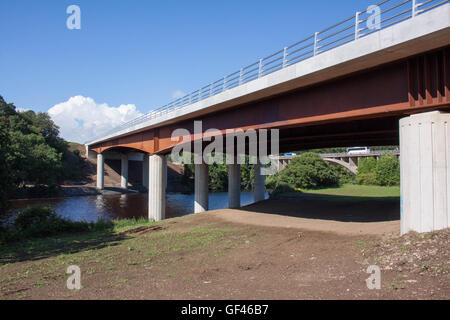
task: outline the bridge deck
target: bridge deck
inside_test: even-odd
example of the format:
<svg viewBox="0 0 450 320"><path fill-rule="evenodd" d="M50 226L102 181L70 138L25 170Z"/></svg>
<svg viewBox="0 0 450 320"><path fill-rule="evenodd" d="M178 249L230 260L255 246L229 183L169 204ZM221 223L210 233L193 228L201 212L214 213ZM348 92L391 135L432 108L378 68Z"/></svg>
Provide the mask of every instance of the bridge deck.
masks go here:
<svg viewBox="0 0 450 320"><path fill-rule="evenodd" d="M152 129L199 117L204 115L282 94L297 89L306 87L310 85L339 77L408 57L419 53L449 45L450 33L450 5L447 0L444 5L397 24L303 61L257 79L192 104L168 111L158 117L129 127L87 143L88 146Z"/></svg>

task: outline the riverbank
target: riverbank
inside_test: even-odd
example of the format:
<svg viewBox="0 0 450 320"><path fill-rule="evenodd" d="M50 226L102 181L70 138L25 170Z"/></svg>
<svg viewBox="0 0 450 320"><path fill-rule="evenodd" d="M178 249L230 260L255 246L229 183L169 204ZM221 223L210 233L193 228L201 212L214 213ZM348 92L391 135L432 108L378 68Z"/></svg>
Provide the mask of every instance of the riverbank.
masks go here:
<svg viewBox="0 0 450 320"><path fill-rule="evenodd" d="M125 221L105 231L56 237L11 244L0 248L0 299L409 299L450 299L449 256L449 230L422 235L410 234L400 237L397 217L386 218L387 211L398 212L394 206L398 198L382 200L367 190L364 197L327 194L299 194L281 199L272 199L237 210L224 209L170 219L157 223L142 222L131 224ZM368 290L365 281L369 276L366 272L367 267L373 264L379 265L382 271L381 290ZM81 270L81 290L70 291L66 287L66 270L69 265L78 265ZM333 193L347 192L339 189Z"/></svg>
<svg viewBox="0 0 450 320"><path fill-rule="evenodd" d="M287 228L262 226L226 221L220 218L223 211L210 212L173 219L153 224L118 227L108 231L46 239L0 248L0 299L7 299L363 299L448 299L450 290L448 274L449 230L416 237L407 237L372 235L351 235L334 232L322 232L293 227ZM382 290L368 290L365 281L369 276L366 272L368 264L379 263L382 270ZM81 290L70 291L66 287L66 270L69 265L78 265L81 270ZM381 259L387 252L391 255L403 251L402 261L395 259L392 264ZM426 254L415 255L418 243Z"/></svg>

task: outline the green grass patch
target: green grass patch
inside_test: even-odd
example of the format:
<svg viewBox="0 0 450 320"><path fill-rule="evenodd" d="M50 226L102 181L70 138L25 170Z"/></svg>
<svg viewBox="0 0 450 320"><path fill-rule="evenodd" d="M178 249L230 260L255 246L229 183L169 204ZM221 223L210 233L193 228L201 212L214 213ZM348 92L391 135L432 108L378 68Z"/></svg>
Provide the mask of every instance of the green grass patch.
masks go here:
<svg viewBox="0 0 450 320"><path fill-rule="evenodd" d="M384 198L389 197L400 197L400 187L396 186L387 187L379 186L353 185L351 184L346 184L340 187L314 190L302 190L303 192L308 194L329 195L339 196L354 197Z"/></svg>
<svg viewBox="0 0 450 320"><path fill-rule="evenodd" d="M153 226L157 224L156 222L150 221L147 219L143 217L142 217L138 219L129 219L115 220L111 221L112 226L112 230L115 232L122 232L131 229L144 226Z"/></svg>

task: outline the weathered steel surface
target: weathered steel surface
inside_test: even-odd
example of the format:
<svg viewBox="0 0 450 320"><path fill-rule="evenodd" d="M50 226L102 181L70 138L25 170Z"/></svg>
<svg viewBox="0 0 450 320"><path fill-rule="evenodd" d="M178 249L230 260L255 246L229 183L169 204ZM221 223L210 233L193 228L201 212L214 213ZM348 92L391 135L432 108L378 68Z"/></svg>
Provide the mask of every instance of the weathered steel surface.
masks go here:
<svg viewBox="0 0 450 320"><path fill-rule="evenodd" d="M237 106L217 112L108 141L92 146L92 150L99 152L118 147L140 150L151 154L160 153L168 153L178 141L172 141L172 132L176 129L182 128L191 131L191 139L194 139L194 120L202 121L203 131L214 128L223 133L228 129L280 129L280 151L286 150L357 145L378 145L398 143L398 119L408 114L439 109L443 110L450 107L450 46L399 61L360 72L263 100Z"/></svg>

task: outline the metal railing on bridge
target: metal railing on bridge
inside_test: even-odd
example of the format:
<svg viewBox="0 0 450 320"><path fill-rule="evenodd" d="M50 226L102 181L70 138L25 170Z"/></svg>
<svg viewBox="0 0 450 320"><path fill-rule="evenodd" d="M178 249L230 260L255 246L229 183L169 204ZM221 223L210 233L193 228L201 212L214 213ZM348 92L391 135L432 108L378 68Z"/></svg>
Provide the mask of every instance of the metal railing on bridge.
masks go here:
<svg viewBox="0 0 450 320"><path fill-rule="evenodd" d="M339 157L343 158L354 157L368 157L379 156L387 154L398 155L400 154L400 150L396 149L397 150L376 150L365 153L354 153L350 154L346 152L340 153L338 153L320 154L321 157L326 158L339 158Z"/></svg>
<svg viewBox="0 0 450 320"><path fill-rule="evenodd" d="M425 0L421 2L417 0L386 0L359 12L342 21L289 46L288 46L237 71L227 75L195 91L135 119L125 123L103 134L102 137L106 137L150 120L173 113L190 105L262 77L269 74L343 45L350 42L355 41L368 35L424 13L449 2L450 0Z"/></svg>

